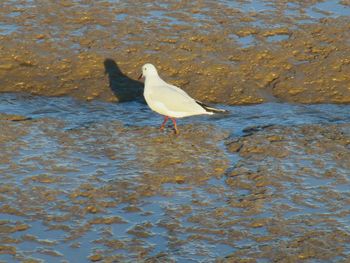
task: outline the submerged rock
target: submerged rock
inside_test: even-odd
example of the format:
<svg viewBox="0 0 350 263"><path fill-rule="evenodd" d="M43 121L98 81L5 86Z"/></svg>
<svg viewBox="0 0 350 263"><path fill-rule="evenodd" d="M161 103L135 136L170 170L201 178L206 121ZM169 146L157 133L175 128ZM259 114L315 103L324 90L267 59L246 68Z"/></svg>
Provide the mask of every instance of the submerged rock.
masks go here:
<svg viewBox="0 0 350 263"><path fill-rule="evenodd" d="M18 115L10 114L0 113L0 121L4 120L9 121L22 121L31 120L31 118L29 117Z"/></svg>

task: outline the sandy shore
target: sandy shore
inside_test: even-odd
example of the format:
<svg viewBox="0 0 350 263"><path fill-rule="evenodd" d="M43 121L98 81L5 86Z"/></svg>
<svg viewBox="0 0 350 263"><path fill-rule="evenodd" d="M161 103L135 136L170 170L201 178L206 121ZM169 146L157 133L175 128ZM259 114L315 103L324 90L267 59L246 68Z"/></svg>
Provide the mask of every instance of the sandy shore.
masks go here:
<svg viewBox="0 0 350 263"><path fill-rule="evenodd" d="M28 92L33 94L55 96L67 95L88 100L98 99L110 101L132 100L142 95L142 84L136 80L143 63L150 62L158 66L161 76L172 83L180 86L198 99L210 102L230 104L245 104L272 101L282 101L308 103L350 103L350 44L350 21L348 16L337 16L318 8L317 1L305 1L301 4L273 1L264 5L244 8L244 3L236 4L212 1L204 1L200 3L179 3L149 4L145 1L140 3L115 3L106 1L90 2L63 1L40 4L18 1L0 3L1 24L0 73L0 92ZM349 8L347 1L341 1L338 5L339 9Z"/></svg>
<svg viewBox="0 0 350 263"><path fill-rule="evenodd" d="M327 6L328 1L194 1L169 1L165 3L121 1L34 1L15 0L0 2L0 91L19 94L0 94L0 261L7 262L230 262L350 262L350 198L349 191L350 127L349 123L350 81L350 19L348 14L350 2L345 0ZM142 64L147 62L155 64L164 79L183 88L196 98L208 102L219 103L231 113L224 116L200 116L179 120L180 134L175 137L170 126L161 133L158 128L161 121L144 103L108 103L104 102L142 101L143 83L136 80ZM329 103L333 104L307 105L298 103ZM257 104L244 107L239 104Z"/></svg>

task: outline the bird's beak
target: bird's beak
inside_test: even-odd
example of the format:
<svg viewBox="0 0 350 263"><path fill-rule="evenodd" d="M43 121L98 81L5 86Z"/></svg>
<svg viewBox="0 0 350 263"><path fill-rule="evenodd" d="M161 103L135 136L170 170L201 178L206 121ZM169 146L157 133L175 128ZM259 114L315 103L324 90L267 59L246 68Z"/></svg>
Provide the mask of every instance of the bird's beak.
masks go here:
<svg viewBox="0 0 350 263"><path fill-rule="evenodd" d="M142 72L138 78L139 81L143 76Z"/></svg>

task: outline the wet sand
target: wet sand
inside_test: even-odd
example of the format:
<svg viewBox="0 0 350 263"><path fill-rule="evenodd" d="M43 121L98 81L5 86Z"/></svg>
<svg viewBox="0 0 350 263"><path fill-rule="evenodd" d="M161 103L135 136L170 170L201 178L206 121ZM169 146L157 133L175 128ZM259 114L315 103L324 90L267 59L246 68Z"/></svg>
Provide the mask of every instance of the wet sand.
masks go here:
<svg viewBox="0 0 350 263"><path fill-rule="evenodd" d="M12 112L0 114L0 181L0 261L5 262L98 262L255 262L270 261L293 262L348 262L350 253L349 217L350 213L349 179L350 135L349 105L312 105L264 104L252 106L224 107L232 113L221 117L200 117L179 121L180 135L174 136L170 125L163 133L157 129L161 121L141 102L120 103L83 102L65 98L51 98L4 94L0 98L0 112Z"/></svg>
<svg viewBox="0 0 350 263"><path fill-rule="evenodd" d="M1 78L0 92L27 92L38 95L58 96L67 95L88 100L124 101L139 98L142 91L142 83L135 80L139 74L141 65L148 61L158 66L160 73L167 81L180 86L198 99L210 102L230 104L247 104L271 101L282 101L308 103L350 103L349 77L350 73L350 19L350 7L347 1L305 1L301 3L282 1L204 1L200 3L172 2L150 4L146 1L117 3L112 1L68 1L40 4L30 1L16 1L0 3L0 12L2 20L0 25L1 59L0 72Z"/></svg>
<svg viewBox="0 0 350 263"><path fill-rule="evenodd" d="M194 3L169 1L164 3L99 1L48 1L15 0L0 2L0 93L0 262L268 262L350 262L350 166L350 85L350 4L346 1L203 1ZM136 79L144 62L155 63L164 79L183 88L196 98L207 102L220 103L230 114L212 117L200 116L179 121L180 135L174 136L171 126L160 132L158 128L163 119L149 110L142 97L143 84Z"/></svg>

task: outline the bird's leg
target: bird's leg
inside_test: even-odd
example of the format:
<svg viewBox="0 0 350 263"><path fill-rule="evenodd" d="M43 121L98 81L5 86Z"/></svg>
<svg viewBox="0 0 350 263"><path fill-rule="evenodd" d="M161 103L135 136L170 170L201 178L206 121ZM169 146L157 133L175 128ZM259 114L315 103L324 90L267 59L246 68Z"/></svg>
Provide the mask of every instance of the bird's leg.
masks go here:
<svg viewBox="0 0 350 263"><path fill-rule="evenodd" d="M164 120L160 128L161 131L164 129L165 125L169 118L170 117L166 116L165 115Z"/></svg>
<svg viewBox="0 0 350 263"><path fill-rule="evenodd" d="M171 118L172 121L174 125L174 128L175 134L179 134L179 131L177 127L176 120L173 118Z"/></svg>

